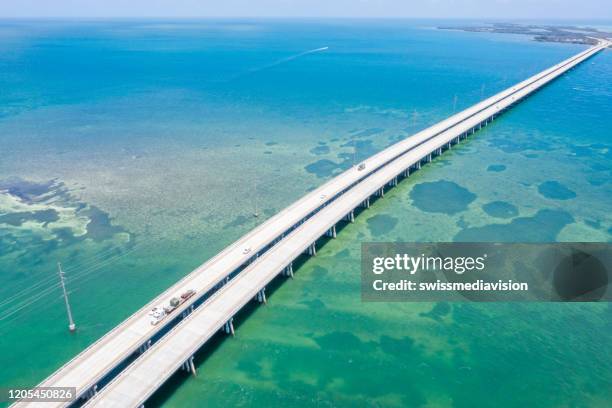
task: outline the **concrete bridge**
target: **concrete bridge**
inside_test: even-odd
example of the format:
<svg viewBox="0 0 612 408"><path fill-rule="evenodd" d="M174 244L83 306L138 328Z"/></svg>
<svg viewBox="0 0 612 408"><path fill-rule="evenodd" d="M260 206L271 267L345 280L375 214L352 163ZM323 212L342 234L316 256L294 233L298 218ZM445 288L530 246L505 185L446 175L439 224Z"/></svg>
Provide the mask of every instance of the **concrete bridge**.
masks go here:
<svg viewBox="0 0 612 408"><path fill-rule="evenodd" d="M193 356L219 329L233 334L233 317L251 300L266 302L265 288L271 280L280 275L293 276L293 261L304 252L316 256L317 240L323 236L336 237L336 225L340 222L354 220L356 208L369 207L371 197L383 197L386 189L391 188L420 167L486 125L505 110L564 73L608 46L609 42L603 42L578 54L393 145L334 178L263 223L186 276L72 359L38 386L76 387L79 400L71 405L111 407L140 407L169 377L182 368L194 373ZM190 289L196 290L196 294L183 303L167 318L151 326L149 313L153 307L168 303L170 299ZM24 403L14 406L67 406L71 403Z"/></svg>

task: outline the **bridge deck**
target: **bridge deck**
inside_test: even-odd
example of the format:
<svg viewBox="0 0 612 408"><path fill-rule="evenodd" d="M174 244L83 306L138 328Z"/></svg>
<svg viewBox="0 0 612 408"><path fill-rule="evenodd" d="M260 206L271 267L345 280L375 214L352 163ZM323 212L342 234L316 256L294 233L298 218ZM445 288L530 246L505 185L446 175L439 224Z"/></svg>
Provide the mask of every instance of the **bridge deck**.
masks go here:
<svg viewBox="0 0 612 408"><path fill-rule="evenodd" d="M510 106L602 49L605 44L590 49L570 59L568 63L562 63L538 75L535 80L516 85L502 98L442 131L428 137L422 134L425 140L415 144L405 153L350 189L290 233L250 265L168 333L119 375L95 397L89 401L88 406L139 406L158 388L215 333L263 288L314 242L349 213L390 181L432 152L436 151Z"/></svg>

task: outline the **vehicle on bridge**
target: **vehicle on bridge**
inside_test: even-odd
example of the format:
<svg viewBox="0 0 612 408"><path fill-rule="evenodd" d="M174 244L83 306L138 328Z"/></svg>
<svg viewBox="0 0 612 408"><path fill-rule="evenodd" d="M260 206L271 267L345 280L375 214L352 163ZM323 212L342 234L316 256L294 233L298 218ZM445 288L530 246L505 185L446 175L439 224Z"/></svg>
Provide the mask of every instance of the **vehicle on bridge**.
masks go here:
<svg viewBox="0 0 612 408"><path fill-rule="evenodd" d="M156 325L175 310L183 303L188 299L192 297L196 292L194 289L189 289L180 295L180 297L174 297L170 299L168 305L164 306L156 306L149 312L150 320L151 325Z"/></svg>

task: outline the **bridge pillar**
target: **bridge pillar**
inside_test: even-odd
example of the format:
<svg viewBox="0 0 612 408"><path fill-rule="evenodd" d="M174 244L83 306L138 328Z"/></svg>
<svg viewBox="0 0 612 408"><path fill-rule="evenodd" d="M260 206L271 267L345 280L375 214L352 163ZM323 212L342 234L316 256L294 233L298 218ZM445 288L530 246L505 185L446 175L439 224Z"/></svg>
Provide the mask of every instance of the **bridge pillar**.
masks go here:
<svg viewBox="0 0 612 408"><path fill-rule="evenodd" d="M421 169L421 161L419 160L416 164L416 168L419 169Z"/></svg>
<svg viewBox="0 0 612 408"><path fill-rule="evenodd" d="M369 197L364 201L362 202L361 206L364 208L369 208L370 206L370 199Z"/></svg>
<svg viewBox="0 0 612 408"><path fill-rule="evenodd" d="M354 221L354 210L352 210L343 218L347 221L353 223Z"/></svg>
<svg viewBox="0 0 612 408"><path fill-rule="evenodd" d="M432 160L432 154L430 153L427 157L427 161L429 164Z"/></svg>
<svg viewBox="0 0 612 408"><path fill-rule="evenodd" d="M187 317L194 309L194 305L191 305L191 306L182 312L181 316L183 319Z"/></svg>
<svg viewBox="0 0 612 408"><path fill-rule="evenodd" d="M395 177L389 181L388 185L394 187L392 186L397 186L398 182L397 180L397 176Z"/></svg>
<svg viewBox="0 0 612 408"><path fill-rule="evenodd" d="M326 232L326 236L334 238L336 238L336 226L334 225Z"/></svg>
<svg viewBox="0 0 612 408"><path fill-rule="evenodd" d="M191 372L191 374L195 377L197 374L195 370L195 366L193 363L193 356L192 356L183 364L185 367L185 371Z"/></svg>
<svg viewBox="0 0 612 408"><path fill-rule="evenodd" d="M256 296L256 300L260 303L268 304L267 303L267 301L265 293L265 287L259 291Z"/></svg>
<svg viewBox="0 0 612 408"><path fill-rule="evenodd" d="M81 398L82 399L88 400L94 397L97 393L98 389L98 385L96 384L88 390L87 391Z"/></svg>
<svg viewBox="0 0 612 408"><path fill-rule="evenodd" d="M408 168L404 170L402 175L404 178L408 178L410 175L410 167L408 167Z"/></svg>
<svg viewBox="0 0 612 408"><path fill-rule="evenodd" d="M224 325L224 330L226 334L231 334L233 337L235 334L233 323L233 318L229 319Z"/></svg>
<svg viewBox="0 0 612 408"><path fill-rule="evenodd" d="M293 278L294 274L293 275L293 270L292 263L290 263L284 270L284 274L285 276Z"/></svg>
<svg viewBox="0 0 612 408"><path fill-rule="evenodd" d="M309 256L316 256L316 241L314 242L308 246L307 252Z"/></svg>
<svg viewBox="0 0 612 408"><path fill-rule="evenodd" d="M151 344L151 340L148 340L146 343L139 347L139 353L141 354L143 353L150 348Z"/></svg>

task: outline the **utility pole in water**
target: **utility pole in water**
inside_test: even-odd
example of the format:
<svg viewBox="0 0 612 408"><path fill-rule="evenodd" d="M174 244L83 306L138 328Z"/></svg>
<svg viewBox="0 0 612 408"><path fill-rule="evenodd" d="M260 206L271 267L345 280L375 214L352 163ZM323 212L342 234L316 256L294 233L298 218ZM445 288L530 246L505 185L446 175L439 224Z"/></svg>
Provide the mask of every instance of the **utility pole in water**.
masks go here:
<svg viewBox="0 0 612 408"><path fill-rule="evenodd" d="M72 313L65 285L65 278L64 273L61 267L61 263L58 261L58 271L60 279L60 282L62 289L69 322L69 328L70 332L74 332L76 330L76 326L73 320Z"/></svg>

